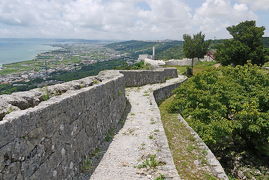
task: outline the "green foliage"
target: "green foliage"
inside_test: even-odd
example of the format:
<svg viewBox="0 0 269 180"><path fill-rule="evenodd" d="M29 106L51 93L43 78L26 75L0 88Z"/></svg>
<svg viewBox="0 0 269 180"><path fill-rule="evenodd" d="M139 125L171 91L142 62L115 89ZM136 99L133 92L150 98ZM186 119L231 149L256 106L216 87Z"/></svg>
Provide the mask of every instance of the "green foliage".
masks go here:
<svg viewBox="0 0 269 180"><path fill-rule="evenodd" d="M154 155L149 155L147 159L141 164L136 167L140 169L143 168L157 168L155 167L163 165L166 163L157 160L156 157L155 153Z"/></svg>
<svg viewBox="0 0 269 180"><path fill-rule="evenodd" d="M10 94L14 92L23 91L27 91L29 90L37 87L37 83L38 84L44 81L44 80L40 78L37 78L33 80L28 82L19 82L20 86L15 86L15 84L0 84L0 95L3 94Z"/></svg>
<svg viewBox="0 0 269 180"><path fill-rule="evenodd" d="M191 77L193 74L192 68L188 67L187 67L186 71L186 75L187 77Z"/></svg>
<svg viewBox="0 0 269 180"><path fill-rule="evenodd" d="M74 71L62 71L56 72L51 74L49 80L53 80L62 81L66 82L79 79L90 76L97 75L100 71L104 70L113 69L117 67L122 65L125 61L122 59L117 59L115 60L99 62L92 64L83 66L79 69Z"/></svg>
<svg viewBox="0 0 269 180"><path fill-rule="evenodd" d="M205 41L205 35L200 32L197 34L193 35L193 37L189 36L191 35L184 34L183 37L184 41L183 48L184 53L187 58L191 58L192 59L197 57L198 58L203 58L205 54L206 54L209 48L210 42L211 41Z"/></svg>
<svg viewBox="0 0 269 180"><path fill-rule="evenodd" d="M162 51L161 52L157 52L156 57L156 59L166 60L175 59L179 59L184 58L184 54L183 49L181 44L180 44Z"/></svg>
<svg viewBox="0 0 269 180"><path fill-rule="evenodd" d="M140 69L149 70L153 68L148 64L147 65L144 61L140 61L140 62L135 63L131 65L126 64L128 63L123 63L125 64L116 68L116 69L121 70L142 70Z"/></svg>
<svg viewBox="0 0 269 180"><path fill-rule="evenodd" d="M42 88L43 93L41 94L43 94L41 98L43 100L41 101L46 101L50 99L51 98L51 94L50 94L47 86L46 86Z"/></svg>
<svg viewBox="0 0 269 180"><path fill-rule="evenodd" d="M115 134L115 129L110 129L107 133L104 139L107 143L108 142L112 141Z"/></svg>
<svg viewBox="0 0 269 180"><path fill-rule="evenodd" d="M62 82L62 81L66 82L83 78L85 77L97 75L100 71L104 70L115 69L115 68L121 66L124 62L125 64L125 60L121 59L117 59L115 60L100 62L96 62L98 63L82 66L80 69L72 71L60 71L52 73L48 79L46 80L54 80ZM20 86L14 86L14 84L0 84L0 95L3 94L10 94L14 92L23 91L27 91L38 87L40 84L45 82L45 80L40 78L36 78L28 82L21 82L16 84L20 84Z"/></svg>
<svg viewBox="0 0 269 180"><path fill-rule="evenodd" d="M89 157L85 157L87 158L83 161L81 166L80 169L82 172L86 172L90 171L93 167L93 163L91 159Z"/></svg>
<svg viewBox="0 0 269 180"><path fill-rule="evenodd" d="M93 84L99 84L101 82L95 79L93 80Z"/></svg>
<svg viewBox="0 0 269 180"><path fill-rule="evenodd" d="M254 21L246 21L234 26L228 27L227 29L229 32L233 37L233 39L225 40L224 43L220 44L218 48L218 50L216 54L216 59L224 65L228 65L232 64L237 65L242 65L246 64L248 60L252 60L251 61L252 64L263 65L265 60L264 54L263 41L262 37L264 34L265 28L263 27L256 27L256 22Z"/></svg>
<svg viewBox="0 0 269 180"><path fill-rule="evenodd" d="M268 148L269 142L269 75L265 73L257 66L249 64L243 66L236 66L235 68L230 66L213 69L198 74L190 79L182 85L175 91L176 95L175 100L169 107L170 112L177 112L182 114L188 122L209 146L214 150L224 150L234 144L240 144L247 147L254 147L261 152L269 156Z"/></svg>
<svg viewBox="0 0 269 180"><path fill-rule="evenodd" d="M263 37L262 42L263 40L263 44L265 48L269 48L269 37Z"/></svg>
<svg viewBox="0 0 269 180"><path fill-rule="evenodd" d="M265 48L265 52L264 50L265 56L265 65L267 63L268 65L269 59L269 48Z"/></svg>

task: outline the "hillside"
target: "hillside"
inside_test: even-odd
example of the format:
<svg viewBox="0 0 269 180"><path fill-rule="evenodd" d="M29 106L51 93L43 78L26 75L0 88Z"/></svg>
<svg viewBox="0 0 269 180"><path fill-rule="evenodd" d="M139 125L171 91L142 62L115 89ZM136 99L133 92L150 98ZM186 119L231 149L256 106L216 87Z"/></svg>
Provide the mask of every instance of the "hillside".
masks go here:
<svg viewBox="0 0 269 180"><path fill-rule="evenodd" d="M106 45L106 47L122 53L126 53L127 57L131 59L137 59L140 54L152 54L152 47L155 46L156 50L156 58L165 60L172 59L180 59L184 57L183 48L183 41L144 41L130 40L132 41L117 42ZM210 48L214 49L218 46L216 45L223 43L224 39L219 39L217 40L213 40L212 39ZM265 37L264 36L263 41L265 48L269 48L269 37Z"/></svg>
<svg viewBox="0 0 269 180"><path fill-rule="evenodd" d="M156 42L152 41L142 41L130 40L132 41L119 42L110 44L105 47L107 47L113 49L122 53L127 53L129 57L133 59L137 59L140 54L152 54L152 47L155 46L156 50L156 58L159 59L165 59L163 60L172 59L178 59L184 57L183 51L182 49L183 41L160 41Z"/></svg>

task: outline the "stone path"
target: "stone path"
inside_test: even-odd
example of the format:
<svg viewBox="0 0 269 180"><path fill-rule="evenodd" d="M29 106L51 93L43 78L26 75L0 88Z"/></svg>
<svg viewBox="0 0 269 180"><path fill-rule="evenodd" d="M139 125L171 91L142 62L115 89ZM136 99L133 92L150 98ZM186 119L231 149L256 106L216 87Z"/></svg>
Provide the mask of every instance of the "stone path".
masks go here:
<svg viewBox="0 0 269 180"><path fill-rule="evenodd" d="M183 81L185 77L181 76L177 78L169 80L165 83L150 85L134 88L128 88L126 91L126 95L132 107L131 110L123 127L114 138L103 158L91 177L91 180L148 180L152 180L163 175L167 179L171 179L176 180L180 179L175 167L162 124L159 109L153 97L153 90ZM141 168L142 163L146 166L146 160L149 160L150 155L155 160L148 161L148 164L154 163L158 165L156 168L151 167Z"/></svg>

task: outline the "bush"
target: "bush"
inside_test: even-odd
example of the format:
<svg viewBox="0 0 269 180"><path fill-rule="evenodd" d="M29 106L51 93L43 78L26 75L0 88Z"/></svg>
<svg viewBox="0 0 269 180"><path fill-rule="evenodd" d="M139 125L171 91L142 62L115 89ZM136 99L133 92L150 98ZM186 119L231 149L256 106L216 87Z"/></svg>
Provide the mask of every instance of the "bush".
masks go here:
<svg viewBox="0 0 269 180"><path fill-rule="evenodd" d="M210 69L191 78L175 91L176 95L175 100L169 107L170 112L175 112L180 113L184 116L186 120L209 146L213 150L221 151L232 146L238 145L250 148L253 147L260 152L269 156L269 81L269 75L255 65L248 64L246 65L233 67L229 66L216 69Z"/></svg>

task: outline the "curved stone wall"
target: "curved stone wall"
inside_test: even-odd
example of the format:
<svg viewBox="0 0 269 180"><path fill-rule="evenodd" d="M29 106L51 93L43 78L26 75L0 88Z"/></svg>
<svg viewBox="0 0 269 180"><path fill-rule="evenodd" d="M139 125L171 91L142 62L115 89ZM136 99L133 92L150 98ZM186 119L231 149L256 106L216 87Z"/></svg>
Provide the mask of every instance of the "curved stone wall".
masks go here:
<svg viewBox="0 0 269 180"><path fill-rule="evenodd" d="M85 156L94 151L97 146L101 143L109 131L116 126L123 114L126 105L125 90L125 86L138 86L151 83L163 82L167 79L172 78L177 76L177 72L174 68L150 71L103 71L96 77L91 77L71 82L48 87L45 93L35 90L7 95L0 96L2 108L9 106L13 108L11 112L4 114L0 121L0 179L74 179L80 170L79 167ZM50 99L46 99L44 95L51 95Z"/></svg>
<svg viewBox="0 0 269 180"><path fill-rule="evenodd" d="M164 68L166 69L151 70L153 71L143 70L127 70L119 71L123 74L124 74L126 85L126 87L131 87L140 86L148 84L152 84L164 82L168 79L174 78L178 77L177 70L174 68Z"/></svg>
<svg viewBox="0 0 269 180"><path fill-rule="evenodd" d="M165 62L165 65L170 66L191 66L192 64L192 60L190 59L185 58L181 60L169 60ZM198 58L194 58L193 62L194 64L194 65L198 63L199 62Z"/></svg>

